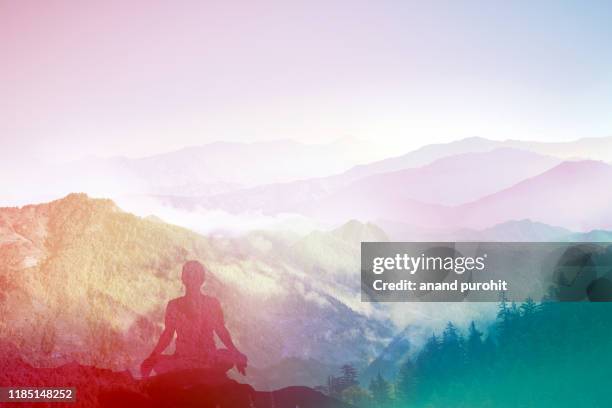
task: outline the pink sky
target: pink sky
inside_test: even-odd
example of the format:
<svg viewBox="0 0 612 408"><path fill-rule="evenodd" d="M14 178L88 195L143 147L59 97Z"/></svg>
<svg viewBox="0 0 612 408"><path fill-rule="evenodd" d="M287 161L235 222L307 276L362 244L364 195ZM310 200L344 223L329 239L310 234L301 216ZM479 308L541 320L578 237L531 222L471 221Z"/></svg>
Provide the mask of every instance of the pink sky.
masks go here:
<svg viewBox="0 0 612 408"><path fill-rule="evenodd" d="M612 82L610 6L592 4L588 10L571 2L506 3L470 2L366 2L310 1L306 2L112 1L89 2L43 1L0 1L0 134L3 160L28 154L47 159L71 159L91 155L145 155L218 140L254 141L287 138L308 142L324 142L348 136L377 141L392 154L428 143L471 137L565 140L579 137L611 135Z"/></svg>

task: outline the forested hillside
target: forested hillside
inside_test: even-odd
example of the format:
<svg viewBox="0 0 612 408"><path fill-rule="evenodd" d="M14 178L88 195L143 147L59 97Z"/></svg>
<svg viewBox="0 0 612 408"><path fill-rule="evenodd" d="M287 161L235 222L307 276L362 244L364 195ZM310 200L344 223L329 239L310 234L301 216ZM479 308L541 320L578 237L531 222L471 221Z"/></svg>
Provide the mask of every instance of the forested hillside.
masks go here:
<svg viewBox="0 0 612 408"><path fill-rule="evenodd" d="M529 300L521 304L509 303L502 298L496 321L491 326L480 327L474 322L468 327L458 327L450 321L441 333L433 333L419 352L406 358L396 378L385 378L380 374L365 385L348 381L345 374L329 379L325 391L361 407L424 407L608 407L612 402L612 396L609 391L610 367L612 363L612 305L608 303L539 303Z"/></svg>
<svg viewBox="0 0 612 408"><path fill-rule="evenodd" d="M298 240L257 232L241 237L203 236L152 218L142 218L123 212L109 200L91 199L84 195L75 194L47 204L0 209L0 339L14 344L24 359L36 366L53 366L73 361L86 365L119 370L136 368L152 349L161 331L166 303L183 293L180 275L181 264L190 259L199 259L210 271L203 291L220 299L228 326L240 348L247 354L253 369L247 379L262 390L298 384L315 385L319 376L325 376L327 365L376 355L385 340L393 335L390 324L369 317L352 306L348 300L358 298L359 280L347 278L347 259L357 259L359 237L373 228L357 223L351 228ZM333 241L336 247L332 254L321 254L319 240ZM297 371L289 369L285 360L299 361L303 368ZM364 342L365 333L376 333L375 340ZM278 367L273 373L268 367Z"/></svg>

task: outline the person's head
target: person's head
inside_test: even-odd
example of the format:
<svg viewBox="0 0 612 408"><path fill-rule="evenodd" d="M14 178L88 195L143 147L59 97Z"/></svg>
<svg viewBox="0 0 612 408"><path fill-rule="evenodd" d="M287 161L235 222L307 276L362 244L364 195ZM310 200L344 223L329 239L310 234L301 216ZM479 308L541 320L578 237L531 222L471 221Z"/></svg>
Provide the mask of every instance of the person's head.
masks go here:
<svg viewBox="0 0 612 408"><path fill-rule="evenodd" d="M197 261L193 260L185 263L182 269L182 281L187 289L192 289L193 290L197 289L199 290L205 280L205 269L203 265Z"/></svg>

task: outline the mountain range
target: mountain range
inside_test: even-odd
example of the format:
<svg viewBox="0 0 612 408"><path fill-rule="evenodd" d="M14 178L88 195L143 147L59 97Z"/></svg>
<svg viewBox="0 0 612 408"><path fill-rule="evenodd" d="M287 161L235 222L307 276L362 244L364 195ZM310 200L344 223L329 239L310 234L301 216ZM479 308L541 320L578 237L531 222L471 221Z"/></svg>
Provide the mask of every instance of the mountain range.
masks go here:
<svg viewBox="0 0 612 408"><path fill-rule="evenodd" d="M218 208L233 212L258 211L269 214L300 211L311 206L318 207L341 196L355 197L352 206L357 206L364 201L363 197L388 199L389 194L393 194L397 200L409 199L431 204L454 205L468 202L510 186L524 179L541 173L560 163L560 159L515 149L503 148L486 152L476 153L466 153L440 158L425 166L366 176L353 180L345 176L351 172L335 176L268 185L201 197L165 197L161 199L172 205L190 209L200 207L213 209Z"/></svg>
<svg viewBox="0 0 612 408"><path fill-rule="evenodd" d="M104 196L144 195L185 214L185 228L167 224L159 212L144 218L122 211L113 201L75 194L44 204L0 208L0 335L16 344L22 357L34 365L60 365L71 361L105 368L134 370L151 348L161 329L166 301L181 294L180 265L188 259L200 259L212 272L205 289L220 299L236 343L248 354L252 367L250 382L262 390L301 384L314 386L346 362L369 362L361 367L366 378L385 366L391 376L397 367L385 363L414 348L413 341L444 321L448 314L467 316L472 310L457 311L361 303L359 293L359 243L363 241L414 240L552 241L611 240L612 165L594 159L610 159L612 138L560 143L501 142L472 138L447 144L431 145L402 156L350 168L359 160L347 142L332 146L306 146L289 142L262 144L214 144L141 159L97 159L74 163L12 181L25 191L56 195L63 191L94 191ZM200 235L192 231L193 215L218 211L233 214L263 214L274 218L288 212L334 226L303 234L289 228L278 232L262 229L235 236L219 234Z"/></svg>
<svg viewBox="0 0 612 408"><path fill-rule="evenodd" d="M527 218L532 220L579 231L587 231L598 228L612 229L612 212L609 207L612 200L612 189L608 188L612 183L612 166L599 161L578 161L574 162L565 162L539 175L525 180L513 186L460 207L455 212L463 225L477 228L511 220Z"/></svg>
<svg viewBox="0 0 612 408"><path fill-rule="evenodd" d="M98 200L75 194L47 204L0 209L0 312L4 318L0 323L0 338L16 344L22 357L33 365L51 366L74 362L115 369L135 368L153 346L162 326L164 307L168 300L181 294L180 267L188 259L200 259L211 271L205 290L221 299L228 324L238 345L249 356L252 367L248 381L263 390L299 384L315 386L346 362L369 362L367 366L359 366L365 379L383 366L393 374L398 366L387 361L412 349L413 343L431 330L418 316L429 316L428 305L415 305L410 313L400 304L387 308L360 302L358 273L359 243L363 241L386 241L392 237L376 225L351 221L332 231L315 231L304 236L257 231L240 237L202 236L151 217L145 219L123 212L111 200ZM503 223L484 230L458 230L448 239L472 239L529 241L540 240L610 240L610 232L600 230L581 235L565 229L523 220ZM439 313L433 324L440 325L450 313L458 320L463 312L472 317L475 310L462 308ZM401 313L404 317L414 312L414 319L405 330L391 322L389 313Z"/></svg>
<svg viewBox="0 0 612 408"><path fill-rule="evenodd" d="M454 231L461 228L484 229L507 221L529 219L533 221L578 231L612 227L612 219L608 210L612 190L604 188L612 182L612 166L603 162L589 160L565 161L549 156L513 149L504 148L478 153L466 153L443 158L421 167L371 175L347 183L343 176L336 176L263 186L204 197L159 197L164 204L188 211L220 209L234 213L257 212L268 214L295 213L332 223L341 223L349 219L356 219L366 222L407 224L419 229Z"/></svg>
<svg viewBox="0 0 612 408"><path fill-rule="evenodd" d="M49 164L34 162L23 163L20 169L10 168L0 174L0 179L4 187L2 195L16 203L24 204L58 198L73 192L85 192L94 196L113 198L125 195L158 194L181 195L185 196L214 194L252 186L325 176L340 173L373 156L370 143L352 138L344 138L325 144L306 144L288 140L250 143L230 142L216 142L141 158L114 157L106 158L92 157L67 163Z"/></svg>
<svg viewBox="0 0 612 408"><path fill-rule="evenodd" d="M0 339L8 339L16 345L24 359L37 366L53 366L73 361L102 368L123 369L136 367L152 349L161 330L166 302L181 295L180 268L187 259L199 259L211 271L204 291L220 298L228 326L238 345L249 357L253 369L250 380L263 390L301 384L309 367L320 375L318 384L330 373L320 373L321 367L338 366L346 362L373 358L393 334L392 322L372 317L372 306L359 304L359 280L343 278L331 269L347 263L346 259L356 262L360 238L367 236L381 238L379 228L355 223L329 233L328 242L336 242L328 254L313 252L313 238L287 240L271 234L255 233L239 238L207 237L155 220L143 219L122 211L109 200L95 200L82 195L74 195L46 204L0 209L0 315ZM303 372L267 370L268 366L292 368L284 359L303 360ZM336 266L324 259L337 259Z"/></svg>
<svg viewBox="0 0 612 408"><path fill-rule="evenodd" d="M306 144L285 140L252 143L218 142L140 158L115 157L109 158L89 158L64 164L46 165L39 163L24 162L21 168L8 168L3 170L3 197L24 204L43 201L80 191L96 196L115 198L121 195L147 194L189 197L206 197L245 188L321 178L344 185L371 175L422 167L442 158L471 153L484 153L499 149L515 149L563 160L583 159L612 161L612 138L585 138L574 141L557 143L509 140L498 141L474 137L448 143L428 145L399 156L371 162L377 150L375 143L346 137L329 144Z"/></svg>
<svg viewBox="0 0 612 408"><path fill-rule="evenodd" d="M612 213L609 206L612 198L612 190L606 187L612 184L612 166L598 161L577 161L562 163L542 173L526 179L512 186L467 203L455 206L448 206L423 202L409 197L402 197L394 186L374 185L372 191L353 187L341 190L311 205L306 213L320 218L337 219L347 217L377 222L381 220L388 223L397 222L410 225L418 229L441 230L450 231L462 228L483 229L508 221L525 219L583 232L599 228L612 229Z"/></svg>
<svg viewBox="0 0 612 408"><path fill-rule="evenodd" d="M369 175L395 171L407 168L420 167L441 158L466 153L485 152L502 148L510 148L528 151L539 154L556 157L563 160L573 160L588 159L612 162L612 137L602 138L586 138L565 142L540 142L517 140L506 140L502 141L492 140L480 137L471 137L452 142L427 145L415 150L399 156L385 159L371 163L357 166L346 172L348 176L354 179Z"/></svg>

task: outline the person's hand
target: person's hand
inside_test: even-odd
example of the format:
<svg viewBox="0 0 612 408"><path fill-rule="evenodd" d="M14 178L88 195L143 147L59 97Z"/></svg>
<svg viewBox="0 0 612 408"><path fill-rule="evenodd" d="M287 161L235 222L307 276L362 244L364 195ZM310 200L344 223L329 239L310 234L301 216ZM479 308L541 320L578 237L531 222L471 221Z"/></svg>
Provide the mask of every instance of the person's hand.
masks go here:
<svg viewBox="0 0 612 408"><path fill-rule="evenodd" d="M143 378L147 378L150 374L154 367L157 359L156 356L152 355L143 361L143 362L140 367L141 374Z"/></svg>

